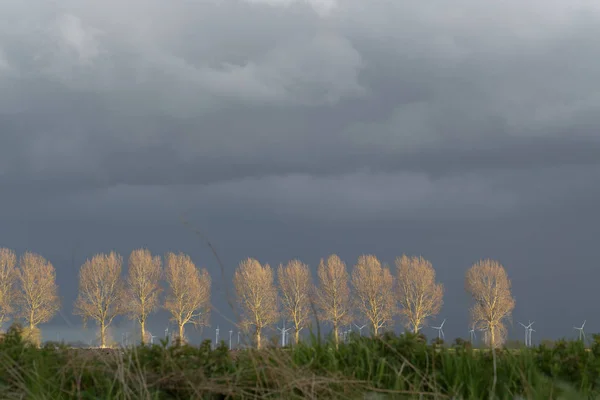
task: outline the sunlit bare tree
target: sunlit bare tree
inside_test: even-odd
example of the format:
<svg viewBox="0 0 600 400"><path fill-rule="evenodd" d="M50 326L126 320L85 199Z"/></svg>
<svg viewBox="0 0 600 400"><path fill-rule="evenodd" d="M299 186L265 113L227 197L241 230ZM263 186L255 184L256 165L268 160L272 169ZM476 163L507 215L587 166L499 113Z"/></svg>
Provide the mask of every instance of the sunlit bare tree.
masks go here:
<svg viewBox="0 0 600 400"><path fill-rule="evenodd" d="M16 266L17 258L13 250L5 248L0 248L0 330L6 320L12 313L14 311L13 307L14 301L16 276Z"/></svg>
<svg viewBox="0 0 600 400"><path fill-rule="evenodd" d="M153 256L148 249L136 249L130 255L128 265L128 274L124 299L124 307L129 316L137 321L140 325L141 342L146 343L146 322L148 315L155 311L159 305L159 295L161 290L159 282L162 275L162 264L160 256Z"/></svg>
<svg viewBox="0 0 600 400"><path fill-rule="evenodd" d="M313 286L311 274L309 267L305 264L298 260L292 260L285 266L280 265L278 269L278 277L281 294L281 300L284 315L293 322L295 331L295 343L299 343L300 331L305 328L308 323L310 316L310 297L313 290Z"/></svg>
<svg viewBox="0 0 600 400"><path fill-rule="evenodd" d="M254 335L257 348L261 348L262 343L261 341L263 329L276 322L279 317L278 306L277 308L278 299L277 290L275 286L272 268L266 263L263 267L257 259L248 258L240 263L234 275L234 284L239 305L241 309L241 324L243 328L248 329L254 325L255 330Z"/></svg>
<svg viewBox="0 0 600 400"><path fill-rule="evenodd" d="M56 284L55 274L55 270L52 264L43 257L35 253L27 252L20 257L19 264L17 271L17 292L15 300L18 307L18 316L24 320L26 325L27 330L33 334L36 330L39 324L47 322L57 313L60 308L60 300L58 296L58 288Z"/></svg>
<svg viewBox="0 0 600 400"><path fill-rule="evenodd" d="M165 260L165 275L168 286L168 290L165 302L165 309L171 313L172 319L178 326L178 339L183 342L185 339L185 325L190 324L197 326L208 326L210 314L211 282L211 278L207 270L197 268L189 256L182 253L167 253Z"/></svg>
<svg viewBox="0 0 600 400"><path fill-rule="evenodd" d="M387 267L382 267L381 262L373 255L363 255L358 258L358 261L352 272L351 280L355 295L355 299L354 303L358 311L370 324L374 336L378 336L381 329L393 321L393 316L396 311L396 302L393 289L394 287L394 279Z"/></svg>
<svg viewBox="0 0 600 400"><path fill-rule="evenodd" d="M94 320L100 329L100 346L105 348L107 343L106 330L116 316L122 314L125 310L123 306L124 284L121 276L122 264L122 257L113 251L108 254L97 254L83 264L79 274L79 293L75 303L74 314L83 317L84 326L89 318Z"/></svg>
<svg viewBox="0 0 600 400"><path fill-rule="evenodd" d="M400 308L399 312L402 317L406 327L416 333L427 323L427 319L438 314L443 304L443 285L436 283L436 273L431 263L422 257L409 257L405 255L397 258L395 262L397 270L397 298L399 302Z"/></svg>
<svg viewBox="0 0 600 400"><path fill-rule="evenodd" d="M316 295L315 299L320 309L321 318L332 323L334 339L336 346L339 344L339 330L340 326L351 321L350 289L348 284L349 276L347 271L346 264L335 254L329 256L326 261L321 259L318 269L318 273L319 285L316 291Z"/></svg>
<svg viewBox="0 0 600 400"><path fill-rule="evenodd" d="M475 264L467 271L465 284L467 292L471 295L475 303L471 310L471 314L472 322L480 329L487 329L488 333L488 344L492 347L497 347L504 343L507 331L504 322L510 319L512 311L515 306L515 301L511 293L511 283L504 268L499 262L488 259L484 259Z"/></svg>

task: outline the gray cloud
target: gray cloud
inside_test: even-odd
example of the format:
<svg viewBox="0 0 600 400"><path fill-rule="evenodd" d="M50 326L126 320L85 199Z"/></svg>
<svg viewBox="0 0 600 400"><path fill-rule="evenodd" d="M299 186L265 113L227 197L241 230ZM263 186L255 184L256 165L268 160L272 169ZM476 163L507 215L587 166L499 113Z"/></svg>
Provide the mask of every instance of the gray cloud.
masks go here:
<svg viewBox="0 0 600 400"><path fill-rule="evenodd" d="M595 162L598 154L597 115L598 50L590 36L599 12L583 1L572 6L525 7L515 1L484 8L472 1L448 14L430 5L383 2L366 5L357 1L323 2L262 1L249 3L232 1L171 4L143 2L132 25L125 9L137 7L135 0L126 7L111 0L100 7L67 1L60 7L40 2L33 12L16 2L8 5L1 39L4 90L0 100L7 111L0 119L1 126L16 143L4 151L20 159L2 167L4 182L13 178L22 183L38 178L79 185L198 183L283 174L343 174L366 168L400 171L423 170L421 160L426 159L427 171L453 171L455 167L475 169L489 167L483 155L499 168L539 163ZM582 158L574 151L560 152L561 146L582 148ZM533 15L540 24L524 24ZM26 129L26 134L10 133Z"/></svg>

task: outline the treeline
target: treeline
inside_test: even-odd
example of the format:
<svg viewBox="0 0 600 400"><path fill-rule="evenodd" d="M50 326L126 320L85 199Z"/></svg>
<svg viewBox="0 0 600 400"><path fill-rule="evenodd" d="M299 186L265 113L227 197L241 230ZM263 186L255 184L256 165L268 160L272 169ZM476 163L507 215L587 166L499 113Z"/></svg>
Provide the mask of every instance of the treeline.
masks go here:
<svg viewBox="0 0 600 400"><path fill-rule="evenodd" d="M275 269L252 258L244 259L235 271L233 279L241 330L252 333L257 348L261 347L263 330L283 318L292 322L296 344L300 339L300 332L309 327L315 318L332 325L334 340L339 343L339 327L359 319L370 327L371 333L376 336L392 325L394 316L399 315L406 328L416 333L433 317L438 314L443 304L444 286L436 281L436 273L431 263L422 257L401 256L395 259L396 276L374 255L361 255L350 272L344 262L335 254L319 262L315 284L308 265L298 260L293 260ZM211 278L206 269L197 267L187 254L167 253L163 260L146 249L136 249L129 255L125 280L122 276L123 258L115 252L95 255L81 266L79 274L79 289L73 313L82 317L85 324L91 318L100 329L100 346L106 347L106 331L116 316L125 315L137 321L140 327L142 344L149 339L144 326L149 316L161 308L167 310L178 327L178 340L185 340L185 325L207 326L210 320ZM38 325L48 321L59 311L60 304L54 266L40 255L28 252L19 257L10 249L0 249L0 326L9 318L23 322L28 336L39 337ZM489 346L499 346L506 340L506 322L516 305L511 293L511 284L502 265L496 261L487 259L475 263L466 273L465 285L474 302L470 310L473 329L485 330ZM167 284L163 295L162 281Z"/></svg>

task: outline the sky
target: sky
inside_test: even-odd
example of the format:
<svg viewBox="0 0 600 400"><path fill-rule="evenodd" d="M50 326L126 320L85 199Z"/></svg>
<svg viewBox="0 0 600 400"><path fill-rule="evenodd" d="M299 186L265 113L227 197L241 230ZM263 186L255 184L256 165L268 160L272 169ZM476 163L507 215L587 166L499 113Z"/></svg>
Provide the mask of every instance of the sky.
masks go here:
<svg viewBox="0 0 600 400"><path fill-rule="evenodd" d="M79 266L93 254L115 250L126 259L133 248L146 247L159 256L171 251L187 253L214 278L212 329L231 330L231 276L239 261L249 256L274 266L297 257L315 269L320 259L336 252L351 268L361 254L374 254L390 266L402 254L424 256L432 262L445 289L444 306L434 325L445 319L446 337L468 337L469 298L463 289L466 269L484 257L502 262L512 282L516 305L509 331L512 339L524 336L518 321L535 320L533 340L576 336L575 327L587 319L586 332L600 332L594 296L600 274L597 252L600 229L600 70L600 3L589 0L518 1L438 0L127 0L60 0L0 1L0 246L39 253L55 265L64 311L42 327L45 338L89 336L92 328L82 331L80 319L71 314L77 291ZM147 322L151 333L163 336L168 316L160 311ZM224 261L221 270L206 243L190 226L206 235ZM123 318L115 321L115 331L130 329L133 323Z"/></svg>

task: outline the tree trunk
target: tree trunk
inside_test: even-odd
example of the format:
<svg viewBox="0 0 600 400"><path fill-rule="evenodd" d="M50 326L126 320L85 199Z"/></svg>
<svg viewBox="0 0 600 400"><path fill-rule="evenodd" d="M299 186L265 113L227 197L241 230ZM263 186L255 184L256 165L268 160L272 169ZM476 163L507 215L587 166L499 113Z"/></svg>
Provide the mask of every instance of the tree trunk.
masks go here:
<svg viewBox="0 0 600 400"><path fill-rule="evenodd" d="M29 332L27 336L27 338L32 342L30 343L34 343L36 347L40 347L41 345L41 334L38 341L35 334L34 335L35 330L35 326L33 322L34 320L34 314L33 309L30 313L30 321Z"/></svg>
<svg viewBox="0 0 600 400"><path fill-rule="evenodd" d="M336 323L334 323L334 342L337 350L338 347L339 349L339 331L338 324Z"/></svg>
<svg viewBox="0 0 600 400"><path fill-rule="evenodd" d="M415 322L414 329L414 333L417 334L418 334L419 330L419 327L421 327L423 319L419 311L415 316L414 320Z"/></svg>
<svg viewBox="0 0 600 400"><path fill-rule="evenodd" d="M106 328L104 320L103 322L102 320L100 328L101 330L100 334L101 338L100 337L101 341L100 347L105 349L106 345L105 330Z"/></svg>
<svg viewBox="0 0 600 400"><path fill-rule="evenodd" d="M256 339L257 349L261 349L261 331L257 326L255 336L256 334Z"/></svg>
<svg viewBox="0 0 600 400"><path fill-rule="evenodd" d="M495 326L490 326L490 332L491 336L490 339L490 344L492 348L495 348L496 343L495 336Z"/></svg>
<svg viewBox="0 0 600 400"><path fill-rule="evenodd" d="M184 324L180 323L179 326L179 339L180 343L183 343L184 339Z"/></svg>
<svg viewBox="0 0 600 400"><path fill-rule="evenodd" d="M378 337L379 333L379 330L376 324L373 324L373 329L374 337Z"/></svg>
<svg viewBox="0 0 600 400"><path fill-rule="evenodd" d="M143 319L140 320L141 339L141 344L144 345L145 341L145 320Z"/></svg>
<svg viewBox="0 0 600 400"><path fill-rule="evenodd" d="M295 344L297 345L299 342L299 336L300 338L299 334L300 332L297 328L295 331Z"/></svg>

